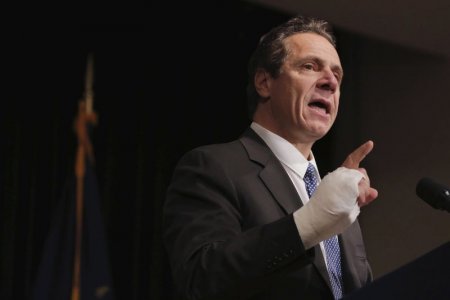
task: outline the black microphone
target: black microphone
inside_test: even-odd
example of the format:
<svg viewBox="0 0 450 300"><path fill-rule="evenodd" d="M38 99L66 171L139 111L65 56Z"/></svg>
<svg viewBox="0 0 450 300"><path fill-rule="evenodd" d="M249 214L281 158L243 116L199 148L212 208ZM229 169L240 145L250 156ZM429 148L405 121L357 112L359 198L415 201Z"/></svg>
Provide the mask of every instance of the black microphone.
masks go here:
<svg viewBox="0 0 450 300"><path fill-rule="evenodd" d="M431 206L436 209L445 210L450 213L450 188L438 183L432 179L427 177L424 177L417 182L416 189L416 195L426 202Z"/></svg>

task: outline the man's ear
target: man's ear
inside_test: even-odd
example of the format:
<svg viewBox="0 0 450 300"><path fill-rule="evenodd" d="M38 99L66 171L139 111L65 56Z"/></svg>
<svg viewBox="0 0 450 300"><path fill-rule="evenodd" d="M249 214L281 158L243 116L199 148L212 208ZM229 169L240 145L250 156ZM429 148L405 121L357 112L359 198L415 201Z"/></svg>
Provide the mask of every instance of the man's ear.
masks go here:
<svg viewBox="0 0 450 300"><path fill-rule="evenodd" d="M258 69L255 74L254 81L255 88L258 93L262 98L266 99L270 97L270 80L271 78L269 73L262 69Z"/></svg>

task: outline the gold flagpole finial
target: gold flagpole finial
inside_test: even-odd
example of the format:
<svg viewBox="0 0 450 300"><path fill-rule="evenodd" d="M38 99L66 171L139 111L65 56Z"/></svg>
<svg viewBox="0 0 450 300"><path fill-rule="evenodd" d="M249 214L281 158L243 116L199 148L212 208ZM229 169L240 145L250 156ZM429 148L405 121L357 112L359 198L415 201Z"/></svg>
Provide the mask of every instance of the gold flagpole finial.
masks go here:
<svg viewBox="0 0 450 300"><path fill-rule="evenodd" d="M94 54L90 53L88 54L87 65L86 70L85 85L84 99L86 103L86 113L90 115L93 111L93 96L94 98L93 91L94 74L93 59L93 55Z"/></svg>

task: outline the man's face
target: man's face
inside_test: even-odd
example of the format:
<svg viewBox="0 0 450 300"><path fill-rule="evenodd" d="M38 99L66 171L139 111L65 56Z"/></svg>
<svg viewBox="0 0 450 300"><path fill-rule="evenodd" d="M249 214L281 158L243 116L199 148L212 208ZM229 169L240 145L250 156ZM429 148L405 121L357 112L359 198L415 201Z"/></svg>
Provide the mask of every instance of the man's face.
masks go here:
<svg viewBox="0 0 450 300"><path fill-rule="evenodd" d="M260 104L265 125L271 130L293 143L313 143L324 136L328 132L335 121L339 105L340 87L343 73L339 57L334 47L322 36L312 33L300 33L289 37L285 41L285 46L288 50L288 54L281 68L280 74L276 79L265 73L266 80L262 95L269 100Z"/></svg>

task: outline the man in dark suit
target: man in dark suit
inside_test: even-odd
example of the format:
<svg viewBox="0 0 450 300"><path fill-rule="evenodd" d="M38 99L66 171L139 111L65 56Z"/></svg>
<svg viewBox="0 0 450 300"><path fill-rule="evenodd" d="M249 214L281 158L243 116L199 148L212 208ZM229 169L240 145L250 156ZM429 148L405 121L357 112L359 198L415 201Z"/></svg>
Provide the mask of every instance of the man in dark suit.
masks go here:
<svg viewBox="0 0 450 300"><path fill-rule="evenodd" d="M311 149L314 143L329 131L337 115L343 72L329 25L324 21L310 18L294 17L263 36L249 62L249 78L248 95L250 112L253 122L238 140L227 143L200 147L185 154L176 166L164 206L163 235L177 292L184 299L338 299L372 281L372 273L366 257L364 245L357 219L361 207L377 198L377 191L371 187L366 171L358 165L373 148L373 141L366 142L347 157L341 167L321 178Z"/></svg>

